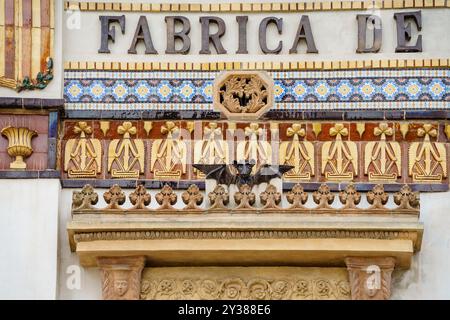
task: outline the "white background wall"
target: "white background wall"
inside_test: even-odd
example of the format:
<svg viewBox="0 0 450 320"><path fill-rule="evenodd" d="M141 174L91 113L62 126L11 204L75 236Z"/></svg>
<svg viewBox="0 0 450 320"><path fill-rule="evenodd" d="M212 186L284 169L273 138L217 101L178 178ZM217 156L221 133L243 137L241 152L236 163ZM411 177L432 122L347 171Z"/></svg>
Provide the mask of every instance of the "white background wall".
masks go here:
<svg viewBox="0 0 450 320"><path fill-rule="evenodd" d="M45 180L0 180L0 284L0 299L55 299L57 295L58 205L60 193L60 180Z"/></svg>

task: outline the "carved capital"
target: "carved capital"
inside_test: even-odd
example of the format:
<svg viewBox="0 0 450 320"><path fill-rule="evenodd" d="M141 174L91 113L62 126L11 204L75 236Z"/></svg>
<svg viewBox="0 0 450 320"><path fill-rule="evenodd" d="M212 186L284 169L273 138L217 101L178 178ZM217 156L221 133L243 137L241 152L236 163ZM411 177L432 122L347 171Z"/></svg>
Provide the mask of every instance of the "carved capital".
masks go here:
<svg viewBox="0 0 450 320"><path fill-rule="evenodd" d="M98 265L101 270L102 278L102 294L104 300L138 300L140 296L141 276L145 263L145 257L141 256L134 257L99 257L97 260Z"/></svg>
<svg viewBox="0 0 450 320"><path fill-rule="evenodd" d="M395 266L395 259L391 257L349 257L345 259L347 267L351 289L352 300L388 300L391 294L391 276Z"/></svg>

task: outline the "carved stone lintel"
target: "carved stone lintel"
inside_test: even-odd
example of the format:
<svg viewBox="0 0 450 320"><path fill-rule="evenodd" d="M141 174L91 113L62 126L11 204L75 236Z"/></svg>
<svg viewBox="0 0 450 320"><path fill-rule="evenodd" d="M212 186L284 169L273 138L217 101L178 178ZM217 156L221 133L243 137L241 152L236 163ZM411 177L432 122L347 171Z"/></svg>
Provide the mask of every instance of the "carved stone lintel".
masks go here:
<svg viewBox="0 0 450 320"><path fill-rule="evenodd" d="M391 294L391 275L395 265L395 259L391 257L348 257L345 260L349 274L349 279L350 281L352 300L388 300Z"/></svg>
<svg viewBox="0 0 450 320"><path fill-rule="evenodd" d="M102 274L102 294L104 300L138 300L140 296L141 278L141 274L145 264L145 257L141 256L136 256L132 257L102 257L98 258L97 262Z"/></svg>

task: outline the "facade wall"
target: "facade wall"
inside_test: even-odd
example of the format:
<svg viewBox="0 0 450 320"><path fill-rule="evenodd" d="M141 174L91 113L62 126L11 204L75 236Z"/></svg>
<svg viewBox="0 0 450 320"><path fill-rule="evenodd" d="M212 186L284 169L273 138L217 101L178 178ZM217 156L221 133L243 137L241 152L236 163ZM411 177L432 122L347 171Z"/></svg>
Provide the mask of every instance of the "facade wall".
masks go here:
<svg viewBox="0 0 450 320"><path fill-rule="evenodd" d="M55 179L47 180L0 180L0 201L2 205L0 212L0 224L2 228L0 239L2 246L0 253L0 280L3 284L0 288L0 298L5 299L57 299L58 283L58 228L59 202L61 190L59 180Z"/></svg>
<svg viewBox="0 0 450 320"><path fill-rule="evenodd" d="M0 299L102 299L102 282L100 268L82 268L78 255L70 250L67 225L72 219L73 191L79 191L87 183L94 185L99 196L99 209L108 206L101 195L117 182L129 194L139 178L156 189L148 190L152 198L151 209L156 209L155 196L161 182L148 167L155 139L165 139L161 130L166 121L178 121L180 129L191 129L186 140L192 142L204 139L205 124L213 118L223 124L224 132L230 123L244 128L254 120L270 131L282 132L283 139L278 136L273 140L288 141L286 129L295 123L305 127L307 134L299 140L315 143L313 158L315 165L313 178L303 183L307 192L315 191L320 184L325 182L333 185L333 192L343 189L348 182L326 180L321 168L322 145L335 139L331 134L331 126L343 121L350 132L343 142L358 142L359 174L354 180L361 192L370 191L377 182L369 180L362 161L368 159L364 145L381 141L373 129L385 121L395 133L385 141L401 141L401 169L394 180L385 181L390 194L389 209L394 208L393 195L406 182L415 191L420 191L420 221L425 225L421 250L414 255L410 269L393 271L391 299L450 299L450 217L449 164L450 144L450 70L450 41L446 41L450 27L450 0L445 0L446 8L385 9L290 12L192 12L73 11L64 9L64 1L55 0L54 78L44 90L18 92L0 86L0 130L9 126L26 127L39 135L30 144L35 154L27 159L27 170L12 170L9 166L11 158L7 153L7 137L0 135L0 281ZM265 118L236 121L224 118L213 102L213 83L222 70L233 70L218 64L241 63L249 68L250 63L270 62L270 68L263 68L274 81L273 90L287 90L283 83L292 80L308 82L311 102L304 95L284 101L279 94L270 110L271 115ZM138 129L129 140L145 139L145 172L119 180L106 165L114 153L107 150L113 140L123 139L117 128L126 121L132 121ZM422 10L423 52L397 53L395 12L407 12ZM69 159L78 165L84 161L64 151L68 141L79 143L83 134L87 141L95 138L97 149L102 160L101 169L81 178L64 169L64 161ZM383 44L379 53L356 54L358 30L355 15L368 13L380 15L383 25ZM191 49L188 55L166 55L166 27L164 16L179 15L189 18L191 25ZM201 44L200 16L217 16L225 20L227 30L221 40L228 54L199 55ZM361 92L359 85L373 79L372 88L386 92L360 101L335 101L322 99L315 82L327 83L329 92L340 83L353 83L351 90ZM122 35L116 23L116 43L108 42L112 54L98 54L101 39L99 15L126 15L126 34ZM408 153L412 144L422 147L427 143L431 141L426 152L438 169L439 177L428 175L424 180L416 179L408 170L414 155ZM309 15L318 54L305 54L305 44L298 45L298 54L289 54L300 18L304 13ZM127 54L141 14L147 17L154 46L159 54L143 55L144 45L138 45L138 54ZM261 51L257 35L259 22L267 16L283 17L283 33L279 36L275 27L270 25L267 32L268 46L273 48L283 40L283 49L279 55L265 54ZM247 42L249 54L236 54L238 28L235 16L249 15ZM187 186L191 183L206 184L202 209L207 209L207 193L214 190L191 167L178 182ZM195 88L201 97L183 97L178 82L197 83ZM156 101L140 96L144 101L126 101L125 97L139 100L139 82L146 83L142 90L153 90ZM160 95L161 87L166 84L173 91L174 101ZM287 62L303 63L312 62L311 67L283 69ZM338 69L337 65L364 60L363 67ZM387 64L398 59L399 67L376 67L374 61ZM92 127L82 133L73 130L81 121ZM189 0L159 0L163 4L202 2ZM392 83L397 94L390 97L384 81ZM97 66L110 61L120 66L103 70ZM134 0L98 0L102 2L132 4ZM209 0L213 4L236 3L236 0ZM258 3L285 3L285 0L259 0ZM419 134L428 126L437 132ZM176 192L179 200L184 189L178 185ZM311 208L316 206L310 195L307 205ZM366 210L369 206L364 196L361 206ZM122 84L122 96L113 93ZM336 196L333 208L342 208ZM174 209L183 209L183 204L180 200ZM109 96L98 94L98 90L108 91ZM418 32L413 25L413 43ZM258 195L265 191L265 186L255 191ZM278 157L278 145L274 149L274 158ZM283 207L289 206L283 193ZM189 70L186 63L199 66ZM276 187L282 189L282 182L277 180ZM144 64L151 64L151 68L143 70ZM237 187L231 187L230 194L237 191ZM359 132L361 123L366 133ZM446 158L439 160L439 152ZM172 65L184 67L170 69ZM128 200L125 208L131 207Z"/></svg>

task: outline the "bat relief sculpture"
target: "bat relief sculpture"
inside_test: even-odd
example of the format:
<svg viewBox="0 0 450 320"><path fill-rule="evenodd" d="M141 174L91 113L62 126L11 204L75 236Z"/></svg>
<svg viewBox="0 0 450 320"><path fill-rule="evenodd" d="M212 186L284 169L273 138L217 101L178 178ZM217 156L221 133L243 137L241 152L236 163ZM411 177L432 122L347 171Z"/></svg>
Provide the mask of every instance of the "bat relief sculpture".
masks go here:
<svg viewBox="0 0 450 320"><path fill-rule="evenodd" d="M228 186L232 185L236 185L239 187L246 184L251 187L264 183L268 183L275 178L280 178L287 172L293 168L293 166L287 165L270 165L266 164L261 166L259 170L254 174L251 173L256 163L253 159L249 161L245 160L239 162L235 160L232 165L220 164L193 164L194 168L198 169L206 175L206 179L214 179L219 184L224 184Z"/></svg>

